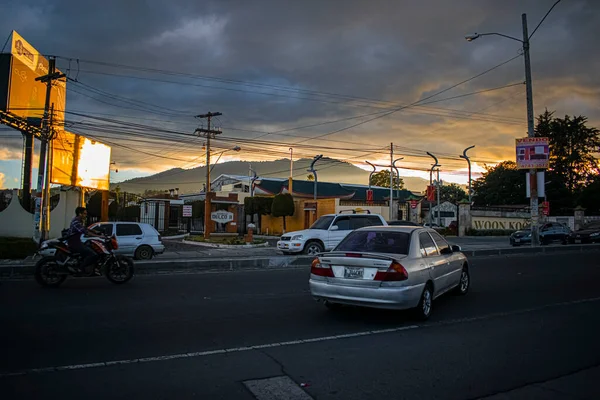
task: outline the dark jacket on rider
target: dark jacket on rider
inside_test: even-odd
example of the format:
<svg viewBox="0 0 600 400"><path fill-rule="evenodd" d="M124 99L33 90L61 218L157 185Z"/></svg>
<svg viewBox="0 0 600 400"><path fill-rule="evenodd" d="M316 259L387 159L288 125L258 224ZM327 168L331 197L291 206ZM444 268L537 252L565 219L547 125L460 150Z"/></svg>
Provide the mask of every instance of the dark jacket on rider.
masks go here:
<svg viewBox="0 0 600 400"><path fill-rule="evenodd" d="M87 228L83 225L81 221L78 217L74 217L71 222L70 225L67 236L68 236L68 243L69 247L74 248L72 249L78 248L82 245L81 238L81 234L87 233Z"/></svg>

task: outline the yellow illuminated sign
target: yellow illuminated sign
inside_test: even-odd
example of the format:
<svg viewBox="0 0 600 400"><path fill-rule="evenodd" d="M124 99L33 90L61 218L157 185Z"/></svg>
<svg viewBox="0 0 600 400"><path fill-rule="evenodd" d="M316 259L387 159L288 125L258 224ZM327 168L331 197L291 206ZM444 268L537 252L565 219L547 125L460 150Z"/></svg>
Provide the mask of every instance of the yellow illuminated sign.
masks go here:
<svg viewBox="0 0 600 400"><path fill-rule="evenodd" d="M109 190L109 183L111 148L99 142L65 131L58 131L53 143L52 166L51 183L90 188L101 190Z"/></svg>
<svg viewBox="0 0 600 400"><path fill-rule="evenodd" d="M8 80L9 88L7 99L6 107L6 111L23 118L42 118L45 105L46 83L34 80L41 76L47 75L49 66L48 60L44 57L30 44L21 36L13 30L11 50L12 58L10 65L10 76L0 78ZM54 110L52 123L55 127L64 127L64 113L66 105L66 79L54 81L51 92L50 105Z"/></svg>

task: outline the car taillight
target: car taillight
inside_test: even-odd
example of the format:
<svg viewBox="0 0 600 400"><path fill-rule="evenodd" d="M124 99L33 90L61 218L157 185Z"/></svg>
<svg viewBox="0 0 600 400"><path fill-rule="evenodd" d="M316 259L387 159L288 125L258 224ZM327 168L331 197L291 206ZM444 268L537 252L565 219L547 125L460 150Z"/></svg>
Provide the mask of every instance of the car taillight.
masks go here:
<svg viewBox="0 0 600 400"><path fill-rule="evenodd" d="M318 258L312 262L311 269L311 274L324 277L334 277L333 271L332 270L330 266L327 266L320 263Z"/></svg>
<svg viewBox="0 0 600 400"><path fill-rule="evenodd" d="M112 237L111 240L111 245L114 250L118 249L118 243L116 239L117 238Z"/></svg>
<svg viewBox="0 0 600 400"><path fill-rule="evenodd" d="M398 262L394 261L390 266L387 271L383 272L379 271L375 274L374 280L381 281L403 281L408 279L408 273L404 267Z"/></svg>

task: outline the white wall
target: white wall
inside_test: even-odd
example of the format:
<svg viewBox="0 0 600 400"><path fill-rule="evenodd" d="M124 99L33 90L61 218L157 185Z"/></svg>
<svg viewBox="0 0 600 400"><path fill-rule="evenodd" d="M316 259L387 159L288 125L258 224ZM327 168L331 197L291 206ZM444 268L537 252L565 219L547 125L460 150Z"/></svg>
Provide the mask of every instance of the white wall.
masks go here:
<svg viewBox="0 0 600 400"><path fill-rule="evenodd" d="M382 216L386 221L389 221L389 207L385 206L347 206L339 204L339 199L336 199L336 213L339 213L340 211L353 210L359 208L363 210L369 210L373 214L378 214Z"/></svg>
<svg viewBox="0 0 600 400"><path fill-rule="evenodd" d="M33 238L34 234L34 218L33 214L26 211L21 205L18 196L18 191L15 190L10 203L6 209L0 212L0 237L12 237ZM79 191L60 191L60 199L57 205L50 213L50 238L61 237L61 231L69 227L72 218L75 210L79 203Z"/></svg>

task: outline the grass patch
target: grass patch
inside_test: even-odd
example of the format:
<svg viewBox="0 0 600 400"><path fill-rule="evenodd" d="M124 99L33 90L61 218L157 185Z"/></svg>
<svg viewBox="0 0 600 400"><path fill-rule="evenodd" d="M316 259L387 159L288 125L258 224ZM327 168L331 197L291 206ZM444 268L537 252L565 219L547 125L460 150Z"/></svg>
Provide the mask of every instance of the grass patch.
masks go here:
<svg viewBox="0 0 600 400"><path fill-rule="evenodd" d="M23 259L34 254L37 250L37 244L30 238L0 237L0 259Z"/></svg>
<svg viewBox="0 0 600 400"><path fill-rule="evenodd" d="M202 236L190 236L186 238L186 240L206 243L216 244L235 245L247 245L243 237L213 237L207 240ZM257 245L258 244L263 244L267 241L263 239L255 239L251 244Z"/></svg>

